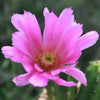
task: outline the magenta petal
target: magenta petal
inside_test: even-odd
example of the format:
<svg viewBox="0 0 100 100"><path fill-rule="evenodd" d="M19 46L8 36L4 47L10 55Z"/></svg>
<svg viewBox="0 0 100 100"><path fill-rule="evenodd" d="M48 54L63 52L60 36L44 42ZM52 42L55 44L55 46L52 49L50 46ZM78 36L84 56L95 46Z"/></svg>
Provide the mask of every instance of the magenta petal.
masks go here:
<svg viewBox="0 0 100 100"><path fill-rule="evenodd" d="M30 41L29 41L23 32L16 32L12 34L12 39L14 47L18 48L18 49L28 56L32 57L31 56L31 55L34 56L35 55L34 50L33 46L32 48L33 45L31 45Z"/></svg>
<svg viewBox="0 0 100 100"><path fill-rule="evenodd" d="M47 16L45 15L49 13L49 11L47 7L46 7L45 7L43 12L44 16Z"/></svg>
<svg viewBox="0 0 100 100"><path fill-rule="evenodd" d="M25 56L24 56L21 63L22 63L23 66L26 72L30 72L35 70L34 67L34 61L33 61L29 58Z"/></svg>
<svg viewBox="0 0 100 100"><path fill-rule="evenodd" d="M86 86L87 85L87 81L84 73L78 69L73 67L72 68L68 68L65 73L72 76L73 77L82 83Z"/></svg>
<svg viewBox="0 0 100 100"><path fill-rule="evenodd" d="M56 44L54 45L55 49L60 50L58 49L64 50L66 50L64 48L62 49L62 47L66 47L65 46L65 45L68 41L67 40L68 35L67 37L68 34L69 36L69 32L67 35L66 32L73 26L74 20L74 16L72 14L73 10L72 12L71 8L66 9L68 8L65 9L63 10L59 17L57 22L55 26L55 30L53 36L54 37L53 40L53 44ZM66 39L64 39L65 36ZM65 42L66 40L67 42ZM65 35L66 34L66 37Z"/></svg>
<svg viewBox="0 0 100 100"><path fill-rule="evenodd" d="M42 73L44 74L40 74L44 77L52 80L54 80L58 78L56 76L46 72Z"/></svg>
<svg viewBox="0 0 100 100"><path fill-rule="evenodd" d="M38 49L39 51L42 47L42 38L40 28L37 20L34 14L33 16L30 12L24 11L24 12L23 16L22 14L14 14L11 19L12 24L21 32L22 30L26 35L26 36L30 41L30 43L34 46L36 50Z"/></svg>
<svg viewBox="0 0 100 100"><path fill-rule="evenodd" d="M18 86L24 86L28 84L29 84L29 78L31 77L32 73L25 73L27 74L23 74L18 76L13 79L13 82Z"/></svg>
<svg viewBox="0 0 100 100"><path fill-rule="evenodd" d="M76 66L77 62L74 63L67 66L62 66L61 68L53 70L49 73L51 73L51 75L56 75L62 72L64 72L69 68Z"/></svg>
<svg viewBox="0 0 100 100"><path fill-rule="evenodd" d="M58 30L59 30L63 33L66 29L66 31L71 27L74 22L74 15L72 15L73 11L71 8L65 8L61 13L59 17L59 26Z"/></svg>
<svg viewBox="0 0 100 100"><path fill-rule="evenodd" d="M85 34L86 35L81 36L77 42L77 46L79 46L81 50L83 50L95 44L99 37L99 34L95 31L91 31Z"/></svg>
<svg viewBox="0 0 100 100"><path fill-rule="evenodd" d="M20 63L24 55L23 53L16 48L14 47L9 46L5 46L3 47L2 48L2 52L6 58L8 58L15 62L16 62Z"/></svg>
<svg viewBox="0 0 100 100"><path fill-rule="evenodd" d="M59 73L63 71L60 69L54 69L56 70L52 70L51 73L53 75L59 74Z"/></svg>
<svg viewBox="0 0 100 100"><path fill-rule="evenodd" d="M39 72L43 72L43 70L36 64L34 64L35 69Z"/></svg>
<svg viewBox="0 0 100 100"><path fill-rule="evenodd" d="M68 31L64 33L64 34L63 36L61 31L61 36L59 33L59 39L57 41L56 46L57 44L56 51L57 52L63 56L68 56L72 53L75 48L76 42L79 37L82 33L82 25L80 24L74 24ZM59 41L59 45L58 43Z"/></svg>
<svg viewBox="0 0 100 100"><path fill-rule="evenodd" d="M63 58L62 62L65 64L72 64L76 62L81 55L82 54L80 50L81 49L76 49L75 51L75 48L71 55L67 57L67 56Z"/></svg>
<svg viewBox="0 0 100 100"><path fill-rule="evenodd" d="M63 86L69 87L76 86L76 83L75 83L71 81L69 82L62 79L58 77L57 79L53 80L56 84Z"/></svg>
<svg viewBox="0 0 100 100"><path fill-rule="evenodd" d="M59 18L63 18L63 17L68 15L72 15L73 11L71 8L65 8L61 13L59 17Z"/></svg>
<svg viewBox="0 0 100 100"><path fill-rule="evenodd" d="M40 75L42 74L38 73L34 73L30 79L29 80L30 83L36 87L42 87L47 86L48 82L48 79Z"/></svg>
<svg viewBox="0 0 100 100"><path fill-rule="evenodd" d="M49 50L54 48L52 48L53 46L52 41L53 43L53 38L55 34L54 32L56 24L58 20L57 16L52 12L50 14L47 8L45 8L44 11L45 22L45 26L43 34L43 41L45 49Z"/></svg>

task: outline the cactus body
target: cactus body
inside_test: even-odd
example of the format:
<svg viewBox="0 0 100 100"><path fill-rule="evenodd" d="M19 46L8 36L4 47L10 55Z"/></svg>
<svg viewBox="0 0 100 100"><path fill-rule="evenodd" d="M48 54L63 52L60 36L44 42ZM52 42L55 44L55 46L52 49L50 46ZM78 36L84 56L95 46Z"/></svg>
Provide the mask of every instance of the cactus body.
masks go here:
<svg viewBox="0 0 100 100"><path fill-rule="evenodd" d="M86 71L87 83L88 81L87 87L83 87L82 85L79 95L79 100L99 100L100 98L100 61L93 61L91 62L90 63L88 67L87 67Z"/></svg>
<svg viewBox="0 0 100 100"><path fill-rule="evenodd" d="M49 100L99 100L100 98L100 61L92 61L86 69L86 74L85 72L87 80L87 85L86 87L80 84L80 81L79 83L78 81L79 85L76 86L78 87L66 87L60 86L52 82L49 82L49 85L47 86L48 96ZM68 81L75 81L75 79L70 76L65 77L65 75L63 74L60 76L64 76L62 78Z"/></svg>
<svg viewBox="0 0 100 100"><path fill-rule="evenodd" d="M49 100L75 100L76 91L76 87L68 87L60 86L56 84L51 81L50 81L47 87L48 96ZM60 76L64 79L68 81L75 81L75 79L70 76L64 75L66 74L61 73L61 75Z"/></svg>

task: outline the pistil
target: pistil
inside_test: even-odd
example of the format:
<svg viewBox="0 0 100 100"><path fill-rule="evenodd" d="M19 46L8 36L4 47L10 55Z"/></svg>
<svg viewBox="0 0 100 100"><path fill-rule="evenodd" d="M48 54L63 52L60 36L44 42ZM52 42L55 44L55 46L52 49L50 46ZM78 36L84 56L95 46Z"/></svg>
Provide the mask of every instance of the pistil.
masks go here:
<svg viewBox="0 0 100 100"><path fill-rule="evenodd" d="M44 72L46 72L50 71L57 68L55 68L56 66L57 60L55 55L53 53L47 52L45 53L44 53L40 55L39 56L37 60L36 61L36 62L41 69L43 69Z"/></svg>

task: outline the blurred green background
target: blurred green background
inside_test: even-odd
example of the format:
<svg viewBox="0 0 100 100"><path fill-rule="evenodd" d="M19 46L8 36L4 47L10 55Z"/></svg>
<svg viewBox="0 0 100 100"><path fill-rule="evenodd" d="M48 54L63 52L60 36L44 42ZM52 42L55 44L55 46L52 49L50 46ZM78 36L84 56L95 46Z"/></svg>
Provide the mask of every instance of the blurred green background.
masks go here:
<svg viewBox="0 0 100 100"><path fill-rule="evenodd" d="M84 25L83 29L85 34L87 31L95 30L100 33L100 0L0 0L0 48L5 45L11 45L11 33L15 32L16 30L12 25L10 19L12 15L16 13L20 13L23 14L23 10L29 11L36 15L37 18L39 22L42 32L43 32L44 23L43 12L44 7L48 7L50 11L54 11L57 16L59 16L59 15L64 8L72 7L72 8L74 11L75 19L77 23L85 24ZM24 73L24 70L20 64L17 64L9 60L4 58L2 54L0 52L0 100L36 100L36 99L41 91L41 89L39 88L35 88L31 85L29 85L22 87L18 87L11 81L12 79L13 78L18 75ZM100 38L99 40L96 44L96 45L84 51L83 54L79 60L79 62L78 66L79 66L81 70L85 71L85 69L87 66L89 61L93 60L100 59Z"/></svg>

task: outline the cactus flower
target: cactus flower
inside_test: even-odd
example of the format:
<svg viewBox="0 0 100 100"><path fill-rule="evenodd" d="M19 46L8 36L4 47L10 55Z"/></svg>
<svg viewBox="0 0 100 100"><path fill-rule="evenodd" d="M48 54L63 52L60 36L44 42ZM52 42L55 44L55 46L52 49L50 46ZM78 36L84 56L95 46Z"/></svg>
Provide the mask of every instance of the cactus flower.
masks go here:
<svg viewBox="0 0 100 100"><path fill-rule="evenodd" d="M58 17L53 13L55 12L49 12L48 8L44 8L43 14L44 14L45 21L45 25L43 33L43 38L42 36L40 28L37 20L34 14L31 13L27 11L24 11L24 14L14 14L11 19L11 21L14 26L18 31L13 33L12 36L12 42L13 46L6 46L2 47L2 53L4 54L5 58L8 58L15 62L20 63L21 63L26 72L25 74L22 74L14 78L13 81L17 86L24 86L28 84L31 84L36 87L42 87L47 86L49 80L51 80L57 84L60 85L69 87L77 85L76 84L76 83L71 81L67 81L63 79L62 79L57 75L62 72L69 75L73 77L84 85L86 86L87 85L87 81L84 73L75 67L76 64L78 59L81 55L83 50L95 44L99 37L98 33L95 31L91 31L87 33L84 35L81 34L83 33L82 26L84 26L80 24L75 22L74 19L73 10L70 8L65 8L61 13L59 17Z"/></svg>

